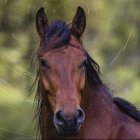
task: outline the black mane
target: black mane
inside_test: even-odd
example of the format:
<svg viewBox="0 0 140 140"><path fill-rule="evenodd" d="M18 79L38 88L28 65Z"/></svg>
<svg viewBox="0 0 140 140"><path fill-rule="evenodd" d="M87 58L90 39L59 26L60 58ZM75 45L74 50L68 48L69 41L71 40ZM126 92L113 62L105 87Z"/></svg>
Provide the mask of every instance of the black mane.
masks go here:
<svg viewBox="0 0 140 140"><path fill-rule="evenodd" d="M54 20L56 21L52 21L49 26L47 30L44 34L42 40L44 44L43 46L45 47L54 48L58 48L65 45L66 43L67 45L70 39L71 33L69 26L70 25L67 25L64 21L58 20Z"/></svg>
<svg viewBox="0 0 140 140"><path fill-rule="evenodd" d="M122 112L123 112L134 119L135 120L139 122L140 122L140 112L134 105L127 101L123 99L118 97L114 97L113 100L114 104L116 104Z"/></svg>

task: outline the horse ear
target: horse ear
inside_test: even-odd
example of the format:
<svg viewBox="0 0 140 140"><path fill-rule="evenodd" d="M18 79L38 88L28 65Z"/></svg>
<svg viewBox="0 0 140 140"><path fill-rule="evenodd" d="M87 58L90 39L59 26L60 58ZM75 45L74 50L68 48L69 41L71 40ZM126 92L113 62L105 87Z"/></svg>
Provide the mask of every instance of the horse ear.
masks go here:
<svg viewBox="0 0 140 140"><path fill-rule="evenodd" d="M75 15L73 19L71 30L72 34L78 39L80 39L80 38L82 35L85 29L86 25L86 16L84 10L79 6Z"/></svg>
<svg viewBox="0 0 140 140"><path fill-rule="evenodd" d="M40 8L37 12L36 17L36 25L37 31L41 38L42 35L43 37L44 32L47 30L48 26L48 19L44 11L44 8Z"/></svg>

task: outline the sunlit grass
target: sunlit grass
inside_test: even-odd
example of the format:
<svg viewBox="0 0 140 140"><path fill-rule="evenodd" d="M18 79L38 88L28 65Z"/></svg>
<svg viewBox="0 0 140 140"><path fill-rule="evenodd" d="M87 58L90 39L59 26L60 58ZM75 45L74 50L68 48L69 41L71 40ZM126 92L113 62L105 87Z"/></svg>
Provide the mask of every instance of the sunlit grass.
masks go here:
<svg viewBox="0 0 140 140"><path fill-rule="evenodd" d="M22 94L22 90L21 92L18 88L11 87L13 86L4 85L0 85L0 104L5 106L14 105L21 104L24 100L25 97L23 93Z"/></svg>
<svg viewBox="0 0 140 140"><path fill-rule="evenodd" d="M130 89L125 91L125 92L122 96L128 100L135 104L140 108L140 82L138 79L136 83L136 81L133 83L131 84L133 85Z"/></svg>
<svg viewBox="0 0 140 140"><path fill-rule="evenodd" d="M1 84L0 87L0 113L1 111L0 120L0 138L11 139L20 139L27 138L27 139L31 138L35 138L34 134L34 130L35 122L32 121L34 116L33 104L27 100L25 93L24 93L20 90L17 88L13 87L9 85L5 85Z"/></svg>

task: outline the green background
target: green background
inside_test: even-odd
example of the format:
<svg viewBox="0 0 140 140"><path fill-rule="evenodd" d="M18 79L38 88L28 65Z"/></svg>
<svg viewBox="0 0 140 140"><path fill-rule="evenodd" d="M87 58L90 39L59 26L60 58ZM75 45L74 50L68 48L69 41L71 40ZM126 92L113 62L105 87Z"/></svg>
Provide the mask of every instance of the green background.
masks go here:
<svg viewBox="0 0 140 140"><path fill-rule="evenodd" d="M138 107L140 106L140 0L0 0L0 139L8 139L12 140L27 139L34 139L36 133L35 129L36 120L33 121L35 108L33 105L34 98L34 94L28 97L34 79L36 74L36 61L31 62L33 55L34 55L39 44L39 38L36 31L35 24L35 17L38 9L43 6L50 21L56 19L61 19L67 21L67 23L71 23L73 17L79 5L84 8L87 18L87 27L83 36L83 42L86 49L97 62L100 66L103 80L113 92L114 96L121 96L127 99L133 103Z"/></svg>

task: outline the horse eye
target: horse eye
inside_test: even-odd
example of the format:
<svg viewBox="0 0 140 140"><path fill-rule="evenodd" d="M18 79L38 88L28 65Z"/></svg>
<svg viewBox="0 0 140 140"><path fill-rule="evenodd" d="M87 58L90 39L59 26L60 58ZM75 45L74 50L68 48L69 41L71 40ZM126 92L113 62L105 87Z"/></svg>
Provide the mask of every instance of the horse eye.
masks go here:
<svg viewBox="0 0 140 140"><path fill-rule="evenodd" d="M42 59L39 59L40 66L43 68L49 68L47 65L46 61Z"/></svg>

